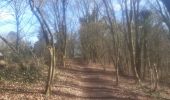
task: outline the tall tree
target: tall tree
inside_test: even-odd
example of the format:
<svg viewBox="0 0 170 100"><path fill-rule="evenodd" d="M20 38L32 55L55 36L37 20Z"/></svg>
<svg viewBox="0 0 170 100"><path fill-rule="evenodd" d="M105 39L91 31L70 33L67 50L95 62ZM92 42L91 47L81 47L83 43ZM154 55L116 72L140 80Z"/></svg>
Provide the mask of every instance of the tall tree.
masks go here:
<svg viewBox="0 0 170 100"><path fill-rule="evenodd" d="M121 1L122 5L121 3L122 9L123 10L122 13L123 17L122 17L124 22L122 22L126 24L126 28L124 28L125 36L127 42L128 48L130 54L131 66L136 77L139 83L140 83L141 79L140 81L140 76L141 60L141 49L140 45L141 41L140 38L138 18L139 16L139 10L140 0L131 0L128 2L127 0L123 0ZM128 6L129 4L129 8Z"/></svg>
<svg viewBox="0 0 170 100"><path fill-rule="evenodd" d="M41 7L43 3L44 2L40 1L38 3L32 0L29 0L29 3L31 10L36 17L39 22L43 32L42 33L45 39L46 43L46 47L48 48L50 56L50 63L48 72L48 76L46 86L45 94L48 96L51 94L51 86L55 71L54 72L55 68L55 64L56 66L55 61L56 63L55 54L54 38L54 37L52 33L52 31L51 31L46 19L45 19L43 14L42 11L43 11Z"/></svg>
<svg viewBox="0 0 170 100"><path fill-rule="evenodd" d="M25 17L25 12L27 8L27 3L25 1L21 0L11 0L10 2L7 0L5 1L10 3L7 4L12 8L14 16L16 29L16 43L15 44L17 52L19 49L19 45L21 38L22 40L21 33L24 27L22 24L24 23Z"/></svg>
<svg viewBox="0 0 170 100"><path fill-rule="evenodd" d="M106 11L107 19L106 19L109 24L108 26L109 26L110 31L112 38L113 49L112 49L114 53L113 54L111 58L115 67L116 71L116 85L118 85L119 79L119 70L118 65L119 67L119 63L120 57L119 59L120 55L120 50L119 52L120 47L119 49L120 44L119 35L116 33L119 33L115 31L118 30L117 22L116 20L114 8L113 9L112 5L110 6L109 4L112 4L111 0L103 0L104 6Z"/></svg>

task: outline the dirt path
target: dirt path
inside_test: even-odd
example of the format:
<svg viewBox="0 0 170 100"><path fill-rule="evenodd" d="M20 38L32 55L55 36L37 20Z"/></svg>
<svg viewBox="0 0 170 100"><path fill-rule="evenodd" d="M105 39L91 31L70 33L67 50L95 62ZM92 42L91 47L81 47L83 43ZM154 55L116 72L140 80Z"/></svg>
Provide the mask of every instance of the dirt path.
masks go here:
<svg viewBox="0 0 170 100"><path fill-rule="evenodd" d="M134 81L133 79L125 78L120 78L120 85L115 87L114 83L115 80L113 68L107 66L107 67L106 71L105 69L104 71L102 66L85 65L73 64L73 65L58 69L58 73L56 79L55 77L55 82L53 86L53 91L52 96L48 99L51 100L169 100L167 99L159 99L151 98L149 95L142 92L140 88L138 89L136 84L135 86ZM43 83L45 82L41 82L34 84L28 84L22 83L24 84L18 83L12 83L8 82L10 83L0 83L0 100L43 100L45 99L45 95L43 93L45 84Z"/></svg>
<svg viewBox="0 0 170 100"><path fill-rule="evenodd" d="M57 95L62 97L60 98L63 98L63 100L67 100L71 99L76 100L149 100L149 97L138 94L127 89L123 88L120 86L115 86L114 83L114 71L110 69L104 71L102 67L84 66L73 66L75 67L66 68L62 69L62 72L67 72L65 73L60 73L59 76L61 81L61 85L58 85L55 87L59 87L61 86L62 89L57 89L62 91L59 92L62 93ZM68 87L65 89L69 91L67 93L63 93L63 87ZM62 78L62 75L66 75L64 76ZM65 81L62 80L66 79L65 80ZM70 82L67 81L69 80Z"/></svg>

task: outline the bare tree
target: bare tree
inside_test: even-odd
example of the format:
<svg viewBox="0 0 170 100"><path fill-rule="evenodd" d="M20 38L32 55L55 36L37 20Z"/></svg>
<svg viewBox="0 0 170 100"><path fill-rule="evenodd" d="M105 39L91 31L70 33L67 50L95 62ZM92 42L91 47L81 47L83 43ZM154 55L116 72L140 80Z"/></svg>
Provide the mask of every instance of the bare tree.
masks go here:
<svg viewBox="0 0 170 100"><path fill-rule="evenodd" d="M119 59L120 53L119 48L120 44L119 37L116 33L117 29L118 31L118 26L117 26L115 14L114 9L112 6L112 5L110 6L109 4L112 4L112 2L108 0L109 1L103 0L104 6L106 10L107 18L107 20L109 24L110 34L111 32L112 37L113 51L114 53L112 57L112 60L114 64L116 71L116 85L118 85L119 81L119 70L118 65L119 67L119 63L120 57ZM112 12L111 14L109 13Z"/></svg>
<svg viewBox="0 0 170 100"><path fill-rule="evenodd" d="M140 57L141 51L140 45L141 41L140 43L139 30L139 26L138 22L139 8L140 0L130 0L130 4L129 2L130 7L128 7L128 4L126 0L122 0L122 9L125 11L122 11L124 16L126 16L122 18L125 18L124 23L126 23L127 29L125 29L126 34L125 37L126 35L125 39L126 38L129 51L130 55L131 63L132 69L133 67L133 72L134 72L137 79L140 84L141 79L140 81L139 71L140 72L141 61ZM133 26L135 27L133 30ZM134 20L134 25L133 23Z"/></svg>
<svg viewBox="0 0 170 100"><path fill-rule="evenodd" d="M67 3L68 3L67 0L61 0L62 10L62 16L61 25L59 25L59 33L61 33L58 38L60 41L58 41L62 44L58 44L62 47L59 47L60 51L58 53L62 54L61 55L61 59L60 57L61 61L60 64L65 66L66 52L67 37L67 28L66 23L67 25L66 21L66 17Z"/></svg>
<svg viewBox="0 0 170 100"><path fill-rule="evenodd" d="M16 40L15 46L17 47L15 47L18 52L19 49L19 43L22 38L21 35L21 33L24 27L25 26L21 25L24 21L25 10L27 9L27 5L25 1L21 0L2 0L2 2L6 2L5 3L4 7L10 7L12 10L14 16L16 29L16 38L15 42Z"/></svg>
<svg viewBox="0 0 170 100"><path fill-rule="evenodd" d="M26 8L27 8L27 4L22 0L2 0L2 2L6 2L5 3L4 7L6 7L10 6L12 8L15 20L16 32L16 40L14 41L16 41L15 45L15 49L18 53L19 51L18 52L19 49L19 42L21 39L21 32L22 28L21 23L25 21L22 20L24 20L24 16ZM7 39L6 39L4 37L1 39L5 40L4 39L6 40L3 42L7 43Z"/></svg>
<svg viewBox="0 0 170 100"><path fill-rule="evenodd" d="M55 55L55 50L54 41L54 37L47 22L44 18L43 14L42 13L42 9L40 7L42 3L43 2L39 2L38 6L36 3L37 2L32 1L34 0L29 0L29 3L31 10L36 17L40 24L43 30L43 32L42 33L46 41L47 47L49 51L50 55L50 63L48 72L48 76L46 85L46 89L45 92L48 97L51 93L51 86L55 71L54 72L55 68L54 70L56 64L54 63L56 62Z"/></svg>

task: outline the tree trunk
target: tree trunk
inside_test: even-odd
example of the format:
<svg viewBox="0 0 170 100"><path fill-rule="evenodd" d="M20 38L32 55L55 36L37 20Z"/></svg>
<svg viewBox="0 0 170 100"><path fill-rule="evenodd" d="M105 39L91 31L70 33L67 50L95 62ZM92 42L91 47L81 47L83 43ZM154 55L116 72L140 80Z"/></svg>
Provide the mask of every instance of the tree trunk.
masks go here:
<svg viewBox="0 0 170 100"><path fill-rule="evenodd" d="M154 77L154 82L155 80L154 85L153 91L156 91L158 86L158 80L159 76L158 75L158 71L156 65L154 63L153 68L155 74Z"/></svg>
<svg viewBox="0 0 170 100"><path fill-rule="evenodd" d="M52 82L54 75L55 70L54 72L55 64L55 47L49 47L48 50L49 48L50 58L50 63L48 73L47 81L46 86L45 93L47 97L51 94L51 88Z"/></svg>
<svg viewBox="0 0 170 100"><path fill-rule="evenodd" d="M119 58L118 56L116 63L116 86L118 86L119 82Z"/></svg>

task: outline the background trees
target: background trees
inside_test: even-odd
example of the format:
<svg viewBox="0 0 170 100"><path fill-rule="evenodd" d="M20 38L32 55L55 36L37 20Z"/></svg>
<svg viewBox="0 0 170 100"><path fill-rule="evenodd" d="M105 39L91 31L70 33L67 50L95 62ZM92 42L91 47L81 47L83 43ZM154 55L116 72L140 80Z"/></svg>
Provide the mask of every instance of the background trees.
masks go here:
<svg viewBox="0 0 170 100"><path fill-rule="evenodd" d="M29 0L25 1L21 0L12 0L8 2L8 0L4 0L11 7L11 11L13 11L16 29L13 33L12 38L0 35L0 37L15 55L11 63L22 63L17 66L26 66L22 62L26 63L28 59L34 59L34 62L39 62L42 57L44 60L45 64L49 65L48 76L46 88L46 94L50 94L55 71L53 69L65 66L65 61L67 58L72 59L77 58L81 59L88 64L92 63L104 65L112 65L116 72L116 86L119 82L119 75L131 76L135 77L138 83L145 81L151 80L154 85L153 90L156 90L158 83L163 81L166 82L170 82L164 80L169 76L168 72L170 63L169 61L170 55L169 45L170 15L169 17L170 11L168 6L169 2L164 0L158 0L150 1L147 5L146 0L76 0L70 1L72 0ZM26 23L24 20L25 14L29 16L30 12L34 15L33 18L36 22L35 28L37 39L36 43L29 44L28 40L21 37L25 32L23 28L25 24L20 23ZM6 50L3 47L4 53L8 54ZM103 70L107 70L107 67L103 67ZM75 24L70 24L71 21ZM18 62L13 60L18 59ZM25 34L30 34L29 32ZM24 58L24 61L21 59ZM25 13L29 12L29 14Z"/></svg>

